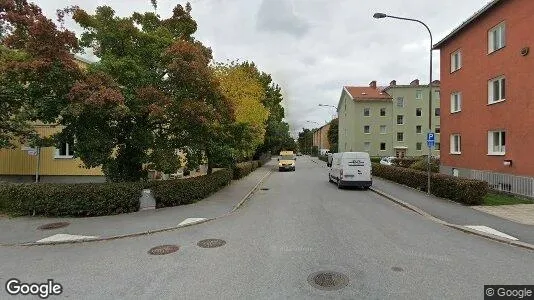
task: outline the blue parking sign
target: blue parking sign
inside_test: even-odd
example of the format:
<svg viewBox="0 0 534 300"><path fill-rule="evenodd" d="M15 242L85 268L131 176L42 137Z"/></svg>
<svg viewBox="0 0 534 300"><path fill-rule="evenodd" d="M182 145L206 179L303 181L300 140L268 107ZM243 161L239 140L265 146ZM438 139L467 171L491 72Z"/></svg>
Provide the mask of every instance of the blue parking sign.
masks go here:
<svg viewBox="0 0 534 300"><path fill-rule="evenodd" d="M435 134L431 132L430 131L427 135L427 144L429 148L431 148L435 146Z"/></svg>

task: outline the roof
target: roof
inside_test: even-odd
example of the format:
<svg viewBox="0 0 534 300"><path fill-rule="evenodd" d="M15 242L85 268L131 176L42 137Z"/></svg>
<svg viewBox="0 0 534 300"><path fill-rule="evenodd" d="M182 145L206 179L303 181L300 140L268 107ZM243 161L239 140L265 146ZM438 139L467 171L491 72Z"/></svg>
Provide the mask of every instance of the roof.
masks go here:
<svg viewBox="0 0 534 300"><path fill-rule="evenodd" d="M438 49L444 44L469 25L497 5L506 2L503 0L492 0L482 8L456 28L450 33L437 43L433 46L433 49Z"/></svg>
<svg viewBox="0 0 534 300"><path fill-rule="evenodd" d="M418 86L410 85L391 85L384 88L384 92L386 92L391 89L394 88L427 88L430 86L428 85L416 85ZM434 83L432 85L433 88L437 88L440 87L440 83L434 81Z"/></svg>
<svg viewBox="0 0 534 300"><path fill-rule="evenodd" d="M393 98L390 95L384 92L384 88L380 87L375 88L371 87L362 87L348 86L344 86L344 90L350 95L353 100L389 100Z"/></svg>

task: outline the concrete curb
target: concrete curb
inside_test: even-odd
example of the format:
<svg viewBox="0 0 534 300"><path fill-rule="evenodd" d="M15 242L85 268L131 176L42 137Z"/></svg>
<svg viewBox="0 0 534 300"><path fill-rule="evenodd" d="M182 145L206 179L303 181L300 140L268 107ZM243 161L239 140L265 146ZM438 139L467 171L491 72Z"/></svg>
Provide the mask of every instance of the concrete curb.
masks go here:
<svg viewBox="0 0 534 300"><path fill-rule="evenodd" d="M419 208L415 206L405 202L397 198L375 188L371 186L370 190L379 195L391 201L416 213L439 224L467 233L468 233L482 237L502 243L519 247L531 250L534 250L534 245L528 243L506 239L501 237L486 233L481 232L461 225L452 224L440 219L433 216Z"/></svg>
<svg viewBox="0 0 534 300"><path fill-rule="evenodd" d="M134 237L164 232L171 231L187 227L204 223L221 218L231 215L233 213L243 205L264 181L268 176L272 174L272 169L270 169L242 199L239 203L232 208L232 210L227 213L217 217L212 218L208 218L197 222L158 229L126 234L107 237L90 239L84 239L69 241L47 242L40 243L36 242L24 243L0 244L0 246L4 247L25 246L27 247L32 246L45 246L67 244L71 244L93 242L113 240L125 238Z"/></svg>

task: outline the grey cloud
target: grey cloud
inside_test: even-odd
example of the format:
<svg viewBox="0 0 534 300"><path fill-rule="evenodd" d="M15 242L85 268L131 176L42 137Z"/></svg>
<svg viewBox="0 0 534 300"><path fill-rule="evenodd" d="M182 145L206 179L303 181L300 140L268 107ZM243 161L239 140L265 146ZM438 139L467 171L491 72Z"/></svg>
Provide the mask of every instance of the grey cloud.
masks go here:
<svg viewBox="0 0 534 300"><path fill-rule="evenodd" d="M297 37L301 37L309 31L310 25L305 21L294 14L291 1L285 0L263 0L258 10L257 15L256 26L258 30L276 33L285 33Z"/></svg>

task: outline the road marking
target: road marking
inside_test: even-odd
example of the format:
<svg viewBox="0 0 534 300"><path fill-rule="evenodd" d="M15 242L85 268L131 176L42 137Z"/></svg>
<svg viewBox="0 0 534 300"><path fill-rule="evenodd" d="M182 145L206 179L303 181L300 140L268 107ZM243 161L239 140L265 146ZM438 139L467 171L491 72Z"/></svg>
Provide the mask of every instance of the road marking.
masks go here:
<svg viewBox="0 0 534 300"><path fill-rule="evenodd" d="M188 218L186 219L177 225L180 226L187 225L199 222L206 220L206 218Z"/></svg>
<svg viewBox="0 0 534 300"><path fill-rule="evenodd" d="M38 242L36 243L56 242L71 241L82 240L95 239L99 237L94 236L71 235L69 234L57 234L52 236L36 241Z"/></svg>
<svg viewBox="0 0 534 300"><path fill-rule="evenodd" d="M482 226L468 225L470 226L465 226L465 227L479 231L491 234L508 239L517 241L518 239L512 236L506 234L502 232L496 230L492 228L486 226Z"/></svg>

